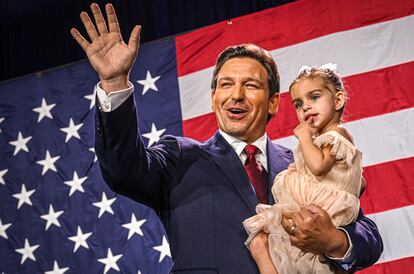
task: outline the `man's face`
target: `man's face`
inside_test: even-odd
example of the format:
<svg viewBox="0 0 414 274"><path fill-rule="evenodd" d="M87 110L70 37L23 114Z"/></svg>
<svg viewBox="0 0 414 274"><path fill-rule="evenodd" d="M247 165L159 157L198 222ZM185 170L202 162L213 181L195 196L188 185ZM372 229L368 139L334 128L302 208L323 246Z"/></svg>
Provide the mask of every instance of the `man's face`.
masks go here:
<svg viewBox="0 0 414 274"><path fill-rule="evenodd" d="M212 90L212 108L215 113L220 129L229 134L248 143L252 143L264 134L266 126L268 114L274 115L276 113L279 101L279 94L276 94L269 98L268 74L265 68L257 61L251 58L232 58L224 64L218 74L216 91Z"/></svg>

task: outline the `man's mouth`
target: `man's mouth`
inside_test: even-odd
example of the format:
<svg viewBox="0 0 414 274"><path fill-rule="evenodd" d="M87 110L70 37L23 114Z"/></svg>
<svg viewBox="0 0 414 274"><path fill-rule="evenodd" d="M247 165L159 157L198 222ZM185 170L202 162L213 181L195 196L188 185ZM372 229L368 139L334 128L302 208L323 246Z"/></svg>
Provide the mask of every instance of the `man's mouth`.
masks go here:
<svg viewBox="0 0 414 274"><path fill-rule="evenodd" d="M240 119L244 117L247 113L248 111L245 109L241 108L231 107L226 109L227 114L230 119Z"/></svg>

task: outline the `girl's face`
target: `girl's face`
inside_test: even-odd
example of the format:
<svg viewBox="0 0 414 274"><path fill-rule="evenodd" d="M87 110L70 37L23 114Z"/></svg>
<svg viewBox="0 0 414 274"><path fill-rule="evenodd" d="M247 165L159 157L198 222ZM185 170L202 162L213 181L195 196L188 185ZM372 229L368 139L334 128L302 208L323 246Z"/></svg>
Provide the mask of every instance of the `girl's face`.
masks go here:
<svg viewBox="0 0 414 274"><path fill-rule="evenodd" d="M294 108L296 109L297 116L299 121L307 124L317 129L319 133L324 133L333 126L339 124L340 120L340 114L339 110L343 107L345 98L343 91L338 91L335 93L329 89L323 80L319 77L299 80L292 88L290 94Z"/></svg>

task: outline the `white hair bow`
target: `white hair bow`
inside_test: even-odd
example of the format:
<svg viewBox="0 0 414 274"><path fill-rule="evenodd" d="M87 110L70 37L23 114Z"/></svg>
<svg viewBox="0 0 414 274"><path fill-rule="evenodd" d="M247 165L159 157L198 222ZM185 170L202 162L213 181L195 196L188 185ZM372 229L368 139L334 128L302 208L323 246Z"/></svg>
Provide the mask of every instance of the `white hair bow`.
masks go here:
<svg viewBox="0 0 414 274"><path fill-rule="evenodd" d="M330 63L326 63L328 64L325 64L321 66L320 67L320 68L325 69L332 70L330 71L337 72L337 64Z"/></svg>
<svg viewBox="0 0 414 274"><path fill-rule="evenodd" d="M337 64L330 63L326 63L328 64L325 64L319 67L321 69L326 69L330 70L334 72L337 72ZM299 74L302 74L304 72L310 71L312 67L308 66L304 65L306 66L302 66L299 71Z"/></svg>

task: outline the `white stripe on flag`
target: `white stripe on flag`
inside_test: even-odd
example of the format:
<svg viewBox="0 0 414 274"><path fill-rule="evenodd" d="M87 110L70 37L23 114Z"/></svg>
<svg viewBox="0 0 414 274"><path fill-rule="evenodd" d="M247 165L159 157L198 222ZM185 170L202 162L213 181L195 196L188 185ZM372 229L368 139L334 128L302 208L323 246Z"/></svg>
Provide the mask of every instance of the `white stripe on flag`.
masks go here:
<svg viewBox="0 0 414 274"><path fill-rule="evenodd" d="M414 32L414 15L405 17L347 31L340 32L324 36L295 45L271 51L273 56L277 62L280 70L282 91L287 91L289 84L296 76L301 65L323 64L329 62L338 63L338 70L344 77L396 65L414 60L414 44L411 37ZM179 78L180 97L183 119L185 120L203 115L211 112L210 83L214 67L211 67Z"/></svg>
<svg viewBox="0 0 414 274"><path fill-rule="evenodd" d="M414 156L414 129L413 125L414 115L414 108L411 108L386 114L345 123L344 126L349 129L354 137L356 146L363 152L363 166L369 166L400 159L402 159ZM285 138L281 138L273 141L277 143L292 149L297 145L297 139L293 135Z"/></svg>
<svg viewBox="0 0 414 274"><path fill-rule="evenodd" d="M412 37L414 30L414 16L409 16L398 19L351 30L335 33L307 41L303 43L273 51L272 56L277 61L281 77L281 91L287 91L290 84L297 75L300 68L304 65L322 65L326 63L336 63L342 76L348 76L358 74L404 63L414 60L414 43Z"/></svg>
<svg viewBox="0 0 414 274"><path fill-rule="evenodd" d="M382 254L378 263L382 263L395 260L414 256L414 232L413 228L414 220L414 206L408 206L396 209L373 214L367 216L374 221L377 225L383 240L384 246L384 251Z"/></svg>

